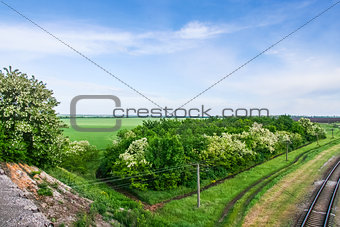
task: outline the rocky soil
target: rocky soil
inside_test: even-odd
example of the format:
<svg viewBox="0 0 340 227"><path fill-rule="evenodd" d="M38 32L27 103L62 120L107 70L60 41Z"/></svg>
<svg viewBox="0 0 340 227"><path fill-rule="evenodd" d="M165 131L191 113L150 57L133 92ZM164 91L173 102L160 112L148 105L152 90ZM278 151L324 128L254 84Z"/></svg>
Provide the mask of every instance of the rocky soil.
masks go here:
<svg viewBox="0 0 340 227"><path fill-rule="evenodd" d="M74 222L78 220L80 214L89 213L90 205L92 201L82 197L76 193L68 186L35 167L29 166L25 164L1 163L0 166L0 226L72 226ZM100 215L94 216L94 225L99 226L111 226L103 220Z"/></svg>

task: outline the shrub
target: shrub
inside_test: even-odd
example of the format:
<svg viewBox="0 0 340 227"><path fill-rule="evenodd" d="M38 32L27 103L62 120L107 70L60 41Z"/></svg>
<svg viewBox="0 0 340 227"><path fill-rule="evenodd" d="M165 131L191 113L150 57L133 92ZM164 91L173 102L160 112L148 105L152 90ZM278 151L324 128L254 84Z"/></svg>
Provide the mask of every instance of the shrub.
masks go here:
<svg viewBox="0 0 340 227"><path fill-rule="evenodd" d="M8 141L7 139L6 141L6 137L4 133L4 129L2 128L2 124L0 121L0 161L3 161L5 153L9 151L7 150L10 149L10 145Z"/></svg>
<svg viewBox="0 0 340 227"><path fill-rule="evenodd" d="M3 159L7 161L24 161L38 166L55 165L60 163L66 142L61 129L63 125L61 121L56 115L54 108L59 104L53 96L53 92L47 89L45 84L34 77L29 77L25 74L20 72L9 67L9 69L4 68L5 74L0 70L0 118L6 139L11 146L3 155Z"/></svg>
<svg viewBox="0 0 340 227"><path fill-rule="evenodd" d="M324 129L319 125L310 121L310 119L305 118L301 118L299 121L300 125L303 127L304 131L307 141L314 141L318 138L324 138L326 137L326 133Z"/></svg>
<svg viewBox="0 0 340 227"><path fill-rule="evenodd" d="M86 167L87 163L93 160L98 158L98 152L95 146L91 145L88 141L72 141L74 142L69 142L69 144L65 152L62 162L60 166L70 171L77 172L81 174L87 173L86 172Z"/></svg>
<svg viewBox="0 0 340 227"><path fill-rule="evenodd" d="M231 134L224 133L220 136L215 135L213 136L207 136L209 145L206 149L200 152L200 160L214 166L218 165L223 167L230 172L234 172L237 167L242 163L252 155L253 155L253 151L248 148L245 143L235 138Z"/></svg>

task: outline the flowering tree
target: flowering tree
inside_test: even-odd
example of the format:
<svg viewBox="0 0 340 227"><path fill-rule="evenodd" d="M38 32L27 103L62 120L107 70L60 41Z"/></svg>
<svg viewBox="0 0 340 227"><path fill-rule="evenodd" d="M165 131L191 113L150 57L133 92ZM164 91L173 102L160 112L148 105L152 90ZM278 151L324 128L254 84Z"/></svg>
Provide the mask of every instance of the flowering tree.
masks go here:
<svg viewBox="0 0 340 227"><path fill-rule="evenodd" d="M20 72L9 67L4 69L4 72L0 71L0 120L5 131L5 136L11 145L10 149L3 151L3 159L10 161L25 161L39 166L48 165L55 165L60 162L65 146L67 142L63 136L61 128L64 125L56 115L54 108L59 104L53 96L52 90L47 89L45 84L34 77L29 77L25 74Z"/></svg>
<svg viewBox="0 0 340 227"><path fill-rule="evenodd" d="M304 129L306 134L307 140L312 141L319 138L324 138L326 137L326 133L324 129L319 125L310 121L310 119L306 118L301 118L298 122L301 124Z"/></svg>
<svg viewBox="0 0 340 227"><path fill-rule="evenodd" d="M125 151L125 152L120 154L118 159L114 162L112 166L111 173L114 176L118 176L122 178L128 178L128 181L130 181L132 186L141 189L145 189L147 185L143 182L139 182L145 179L145 175L149 169L149 162L146 161L145 156L145 152L149 145L146 138L142 138L133 141ZM125 138L129 138L134 137L134 132L129 131L123 135ZM132 178L129 176L134 176L138 176ZM118 146L118 144L115 145Z"/></svg>
<svg viewBox="0 0 340 227"><path fill-rule="evenodd" d="M123 162L126 167L130 168L134 166L147 165L148 163L145 158L145 151L148 146L148 143L146 138L144 138L137 140L133 141L125 152L119 156L120 160L120 161L117 162Z"/></svg>
<svg viewBox="0 0 340 227"><path fill-rule="evenodd" d="M213 136L206 136L209 142L207 149L201 151L200 156L201 160L214 165L220 165L225 167L229 169L233 167L233 165L237 165L243 158L247 154L251 155L254 153L249 149L247 148L245 143L239 140L234 138L231 134L225 133L220 136L215 135Z"/></svg>
<svg viewBox="0 0 340 227"><path fill-rule="evenodd" d="M254 122L251 128L247 131L242 132L241 134L235 135L240 140L245 142L249 148L257 153L268 154L274 153L277 142L278 144L278 139L276 135L272 132L267 129L262 127L262 124L260 124L256 122Z"/></svg>

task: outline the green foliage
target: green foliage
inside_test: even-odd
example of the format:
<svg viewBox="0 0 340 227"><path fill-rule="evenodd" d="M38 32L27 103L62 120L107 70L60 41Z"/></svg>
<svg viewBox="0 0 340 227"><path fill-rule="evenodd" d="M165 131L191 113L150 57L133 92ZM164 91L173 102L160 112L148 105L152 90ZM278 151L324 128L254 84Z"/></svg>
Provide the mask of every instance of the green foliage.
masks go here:
<svg viewBox="0 0 340 227"><path fill-rule="evenodd" d="M39 170L37 171L33 171L29 174L31 177L32 178L36 175L38 175L42 172Z"/></svg>
<svg viewBox="0 0 340 227"><path fill-rule="evenodd" d="M76 172L81 174L85 174L87 170L86 168L87 164L93 160L99 159L98 158L98 152L95 146L89 145L91 144L87 141L72 141L74 142L70 142L60 165L62 167L70 171Z"/></svg>
<svg viewBox="0 0 340 227"><path fill-rule="evenodd" d="M232 170L238 169L238 166L247 159L250 158L253 153L249 148L248 149L245 143L238 139L234 139L232 135L228 133L222 133L222 136L213 135L215 136L207 136L209 143L208 148L200 152L200 159L205 162L209 165L214 166L218 165L223 167L231 172L235 172Z"/></svg>
<svg viewBox="0 0 340 227"><path fill-rule="evenodd" d="M182 165L185 163L185 159L184 150L182 145L179 140L179 136L167 133L161 137L152 137L149 148L147 151L148 156L147 159L150 164L151 162L154 169L158 169L166 167L169 168L173 168L171 172L158 173L156 176L154 173L154 179L150 187L158 190L162 190L167 189L176 188L178 184L182 183L184 179L185 175L181 174L183 170L182 168L174 168Z"/></svg>
<svg viewBox="0 0 340 227"><path fill-rule="evenodd" d="M37 195L46 196L52 196L53 194L52 190L49 188L47 183L46 182L42 182L44 183L38 184L38 186L39 188L37 192L39 194Z"/></svg>
<svg viewBox="0 0 340 227"><path fill-rule="evenodd" d="M326 137L326 133L324 129L319 125L310 121L310 119L302 118L299 121L304 130L304 133L308 141L314 141L318 138L324 138Z"/></svg>
<svg viewBox="0 0 340 227"><path fill-rule="evenodd" d="M3 161L5 159L4 154L10 150L12 149L11 145L9 140L7 140L7 135L6 137L4 129L2 125L4 124L0 121L0 161Z"/></svg>
<svg viewBox="0 0 340 227"><path fill-rule="evenodd" d="M72 224L76 227L86 227L93 226L94 223L92 215L88 215L87 213L79 213L77 217L77 221L76 221Z"/></svg>
<svg viewBox="0 0 340 227"><path fill-rule="evenodd" d="M151 213L144 210L141 204L136 202L117 192L107 185L105 184L93 184L93 181L89 181L60 167L57 167L46 170L48 174L58 179L64 183L73 187L76 192L85 197L93 201L91 205L90 214L87 214L85 218L82 213L80 216L77 223L80 224L89 223L91 215L97 213L101 213L105 220L116 220L123 225L128 226L168 226L165 222L160 220Z"/></svg>
<svg viewBox="0 0 340 227"><path fill-rule="evenodd" d="M117 138L112 147L107 150L105 157L98 171L98 176L108 177L117 177L120 185L124 184L137 189L167 190L176 188L181 185L194 186L193 168L187 168L187 166L197 162L206 164L207 168L201 175L202 180L214 180L243 170L255 164L269 159L285 151L288 142L289 149L294 149L306 142L315 140L316 132L321 138L323 131L319 125L309 122L305 123L293 121L289 116L281 116L277 118L267 117L190 119L181 120L173 119L161 119L157 121L146 120L142 125L130 130L122 130L117 133Z"/></svg>
<svg viewBox="0 0 340 227"><path fill-rule="evenodd" d="M2 153L2 158L6 161L24 161L38 166L49 165L55 165L60 163L66 142L62 134L61 127L64 125L56 115L54 108L59 104L53 96L53 92L47 89L45 84L34 77L29 77L25 74L20 72L9 67L4 69L5 72L0 71L0 115L1 127L5 138L10 145L9 149L2 150L4 145L0 142Z"/></svg>

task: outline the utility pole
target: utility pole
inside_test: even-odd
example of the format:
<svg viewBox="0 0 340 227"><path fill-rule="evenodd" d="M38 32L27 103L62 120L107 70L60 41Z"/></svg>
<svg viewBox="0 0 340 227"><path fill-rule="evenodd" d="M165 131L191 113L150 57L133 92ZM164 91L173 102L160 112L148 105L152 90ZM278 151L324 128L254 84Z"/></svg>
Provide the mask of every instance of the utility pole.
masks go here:
<svg viewBox="0 0 340 227"><path fill-rule="evenodd" d="M321 145L319 143L319 133L316 134L317 140L317 145Z"/></svg>
<svg viewBox="0 0 340 227"><path fill-rule="evenodd" d="M197 206L199 209L200 205L200 173L199 162L197 165Z"/></svg>
<svg viewBox="0 0 340 227"><path fill-rule="evenodd" d="M334 128L332 128L332 138L334 138L334 134L333 131L334 133Z"/></svg>
<svg viewBox="0 0 340 227"><path fill-rule="evenodd" d="M287 139L286 144L286 161L288 161L288 152L289 146L288 148L289 142Z"/></svg>

